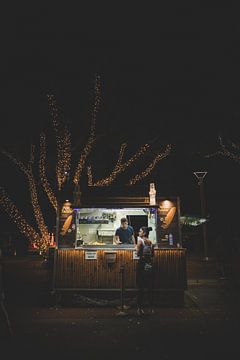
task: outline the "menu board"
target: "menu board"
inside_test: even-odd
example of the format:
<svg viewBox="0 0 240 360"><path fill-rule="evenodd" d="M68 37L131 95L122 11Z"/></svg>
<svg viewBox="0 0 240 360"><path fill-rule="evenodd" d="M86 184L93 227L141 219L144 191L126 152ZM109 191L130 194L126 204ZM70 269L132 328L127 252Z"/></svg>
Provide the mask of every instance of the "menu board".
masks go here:
<svg viewBox="0 0 240 360"><path fill-rule="evenodd" d="M163 198L158 201L159 207L157 213L157 231L158 247L177 247L181 246L181 240L180 217L180 211L179 198Z"/></svg>

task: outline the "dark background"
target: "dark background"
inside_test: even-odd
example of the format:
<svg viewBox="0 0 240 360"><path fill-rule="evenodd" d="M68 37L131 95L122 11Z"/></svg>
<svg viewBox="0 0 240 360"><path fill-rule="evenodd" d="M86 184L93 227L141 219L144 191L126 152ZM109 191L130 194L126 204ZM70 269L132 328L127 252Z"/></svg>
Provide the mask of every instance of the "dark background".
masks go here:
<svg viewBox="0 0 240 360"><path fill-rule="evenodd" d="M88 135L93 97L93 84L96 71L101 75L102 93L102 103L97 119L98 142L90 159L95 168L96 177L104 176L110 171L123 141L128 142L128 157L146 142L154 140L153 149L163 149L170 142L174 147L169 157L160 162L151 175L135 186L131 193L148 196L149 182L155 181L158 196L179 196L181 201L181 213L200 214L199 189L193 171L208 170L205 182L207 211L216 227L221 226L219 218L237 223L238 216L240 165L222 157L205 159L204 155L218 150L217 138L220 133L225 140L239 141L238 127L240 111L239 102L240 62L238 10L229 4L224 7L201 7L187 6L154 8L149 6L126 7L113 5L106 8L92 4L87 7L37 5L30 3L26 5L21 4L2 12L1 31L1 108L0 143L2 147L15 154L24 161L28 160L30 144L38 144L40 131L45 131L50 144L53 137L52 126L48 111L46 94L55 93L60 108L71 131L73 144L75 148L75 159ZM1 155L1 175L0 184L8 191L9 195L28 218L32 216L28 188L23 174ZM13 226L1 208L1 231L7 231ZM125 191L121 187L127 180L127 173L114 185L116 195ZM54 173L54 154L49 151L49 177ZM50 228L54 222L54 213L46 208Z"/></svg>

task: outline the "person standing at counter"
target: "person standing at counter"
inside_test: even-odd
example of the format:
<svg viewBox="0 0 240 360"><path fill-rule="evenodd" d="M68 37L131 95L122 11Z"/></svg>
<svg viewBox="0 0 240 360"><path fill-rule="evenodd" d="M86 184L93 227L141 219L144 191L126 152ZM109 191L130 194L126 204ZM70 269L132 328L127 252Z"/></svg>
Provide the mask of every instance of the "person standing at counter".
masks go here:
<svg viewBox="0 0 240 360"><path fill-rule="evenodd" d="M139 258L137 265L136 272L136 282L138 290L137 295L137 312L139 316L144 314L143 306L144 302L144 291L146 288L148 295L148 300L151 311L153 314L152 304L153 306L153 265L154 247L151 240L148 238L149 232L153 229L150 227L141 227L139 231L139 235L137 243L137 255Z"/></svg>
<svg viewBox="0 0 240 360"><path fill-rule="evenodd" d="M121 218L120 223L120 227L117 228L115 234L115 242L117 245L120 244L135 244L135 240L133 227L128 224L128 222L127 218L123 217L125 218Z"/></svg>

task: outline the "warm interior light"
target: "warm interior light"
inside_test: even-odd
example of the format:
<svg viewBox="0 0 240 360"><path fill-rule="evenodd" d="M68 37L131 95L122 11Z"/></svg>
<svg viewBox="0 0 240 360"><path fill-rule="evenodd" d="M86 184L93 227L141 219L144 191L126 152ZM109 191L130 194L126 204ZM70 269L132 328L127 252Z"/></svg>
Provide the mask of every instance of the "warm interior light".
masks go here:
<svg viewBox="0 0 240 360"><path fill-rule="evenodd" d="M168 200L164 200L162 203L162 206L168 208L172 207L173 205L173 203L172 202Z"/></svg>

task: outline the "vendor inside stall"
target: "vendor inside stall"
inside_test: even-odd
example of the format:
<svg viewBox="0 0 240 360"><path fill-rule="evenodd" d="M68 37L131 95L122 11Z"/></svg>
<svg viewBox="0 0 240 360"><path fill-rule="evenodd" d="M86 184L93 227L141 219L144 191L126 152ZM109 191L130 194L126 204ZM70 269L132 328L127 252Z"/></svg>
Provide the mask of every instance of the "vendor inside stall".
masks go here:
<svg viewBox="0 0 240 360"><path fill-rule="evenodd" d="M157 217L157 209L153 207L135 208L88 208L84 208L74 209L71 217L72 221L72 225L66 232L60 231L59 234L58 248L79 248L87 246L120 246L118 245L124 246L135 247L139 229L142 226L149 226L153 227L152 238L153 243L156 243ZM64 217L63 225L66 220ZM69 239L66 241L66 236Z"/></svg>
<svg viewBox="0 0 240 360"><path fill-rule="evenodd" d="M128 222L127 218L123 217L120 221L120 227L117 228L115 234L115 242L117 245L124 244L134 244L136 243L135 240L133 227L128 224Z"/></svg>

